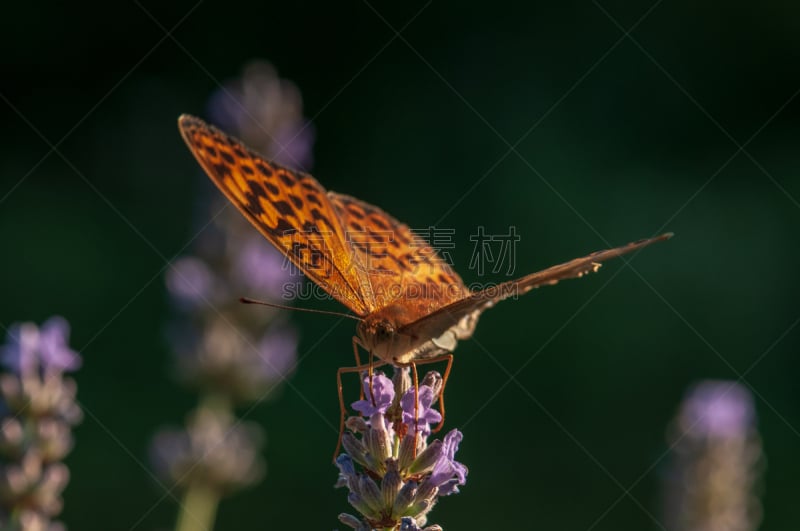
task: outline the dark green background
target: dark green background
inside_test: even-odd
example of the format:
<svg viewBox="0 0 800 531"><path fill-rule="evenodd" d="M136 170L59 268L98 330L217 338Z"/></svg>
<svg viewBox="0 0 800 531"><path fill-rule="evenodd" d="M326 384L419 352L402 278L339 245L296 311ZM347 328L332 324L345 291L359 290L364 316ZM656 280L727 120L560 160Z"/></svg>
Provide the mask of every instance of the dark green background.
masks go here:
<svg viewBox="0 0 800 531"><path fill-rule="evenodd" d="M0 146L3 325L61 313L73 324L72 344L84 355L85 367L76 375L87 418L78 429L63 517L73 531L155 529L172 525L176 507L145 471L148 439L160 424L180 422L195 398L174 385L163 331L169 310L161 271L193 234L195 197L208 185L175 129L179 113L203 114L208 96L252 57L266 58L299 86L317 132L314 173L329 188L374 202L416 228L435 223L456 230L455 264L468 282L480 280L467 267L472 249L467 236L480 225L499 233L514 225L522 236L517 255L517 274L669 229L676 237L625 262L608 263L598 275L545 289L485 313L474 340L460 345L448 394L448 425L466 433L458 456L471 470L462 494L443 500L431 519L451 529L505 528L631 530L658 528L638 504L660 518L666 428L687 386L700 378L744 379L754 391L767 461L763 530L781 531L796 525L800 431L798 284L800 210L798 172L800 10L790 2L744 3L675 1L631 3L602 0L540 5L497 2L389 5L360 2L203 2L167 37L194 3L133 3L16 3L3 13ZM297 315L303 360L290 389L249 416L268 430L266 482L221 505L217 529L331 529L347 506L345 491L331 489L337 474L329 459L336 439L335 369L351 362L351 322L341 322L314 350L308 350L336 321L323 316ZM394 33L418 14L398 38Z"/></svg>

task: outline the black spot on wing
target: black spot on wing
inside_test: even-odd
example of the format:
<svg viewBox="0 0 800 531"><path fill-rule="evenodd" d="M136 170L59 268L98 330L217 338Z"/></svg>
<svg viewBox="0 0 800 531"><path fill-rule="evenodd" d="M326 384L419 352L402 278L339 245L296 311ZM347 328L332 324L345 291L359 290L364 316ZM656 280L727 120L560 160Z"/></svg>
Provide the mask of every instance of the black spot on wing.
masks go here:
<svg viewBox="0 0 800 531"><path fill-rule="evenodd" d="M304 234L321 234L317 225L312 222L308 221L307 221L303 223L302 229Z"/></svg>
<svg viewBox="0 0 800 531"><path fill-rule="evenodd" d="M231 175L231 171L230 167L226 164L222 163L215 163L211 165L214 173L219 176L222 177Z"/></svg>
<svg viewBox="0 0 800 531"><path fill-rule="evenodd" d="M408 246L411 244L411 239L402 231L397 231L395 234L396 238L401 245Z"/></svg>
<svg viewBox="0 0 800 531"><path fill-rule="evenodd" d="M260 198L267 198L265 190L256 183L251 183L252 185L245 195L247 199L247 207L249 211L256 215L260 215L265 211L261 203Z"/></svg>
<svg viewBox="0 0 800 531"><path fill-rule="evenodd" d="M282 236L296 232L296 228L283 218L279 218L276 227L270 229L271 233L277 236Z"/></svg>
<svg viewBox="0 0 800 531"><path fill-rule="evenodd" d="M346 208L351 215L359 219L360 220L364 220L365 216L363 212L355 206L347 204Z"/></svg>
<svg viewBox="0 0 800 531"><path fill-rule="evenodd" d="M313 208L311 211L312 218L316 220L321 221L326 224L329 228L333 230L334 226L329 219L316 208Z"/></svg>
<svg viewBox="0 0 800 531"><path fill-rule="evenodd" d="M384 230L389 230L389 226L384 223L378 216L370 216L370 221L375 225Z"/></svg>
<svg viewBox="0 0 800 531"><path fill-rule="evenodd" d="M255 163L256 167L261 174L268 178L272 177L273 175L273 171L266 165L263 162L259 161Z"/></svg>
<svg viewBox="0 0 800 531"><path fill-rule="evenodd" d="M386 239L384 235L380 234L377 233L370 229L368 231L369 238L374 241L377 242L381 243L385 243Z"/></svg>
<svg viewBox="0 0 800 531"><path fill-rule="evenodd" d="M280 191L280 190L277 186L270 182L264 180L263 184L265 188L270 194L274 195L278 195Z"/></svg>
<svg viewBox="0 0 800 531"><path fill-rule="evenodd" d="M291 215L295 215L294 209L286 202L282 200L272 201L273 205L280 214L284 216Z"/></svg>
<svg viewBox="0 0 800 531"><path fill-rule="evenodd" d="M279 173L279 178L283 181L286 186L294 186L296 182L294 178L286 172L285 171Z"/></svg>
<svg viewBox="0 0 800 531"><path fill-rule="evenodd" d="M262 206L257 195L256 194L246 193L247 202L246 206L248 210L253 214L257 216L264 213L264 211Z"/></svg>

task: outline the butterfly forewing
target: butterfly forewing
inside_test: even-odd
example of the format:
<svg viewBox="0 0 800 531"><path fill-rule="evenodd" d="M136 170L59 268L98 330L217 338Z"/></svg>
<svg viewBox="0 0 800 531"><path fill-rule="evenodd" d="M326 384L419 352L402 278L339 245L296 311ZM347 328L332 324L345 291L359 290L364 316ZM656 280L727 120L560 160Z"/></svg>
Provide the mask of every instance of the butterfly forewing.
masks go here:
<svg viewBox="0 0 800 531"><path fill-rule="evenodd" d="M327 196L324 188L310 175L288 169L264 159L235 139L193 117L184 115L179 118L179 127L184 139L199 162L214 183L257 229L308 276L335 298L359 315L365 315L372 310L373 305L368 294L368 276L354 262L336 211Z"/></svg>

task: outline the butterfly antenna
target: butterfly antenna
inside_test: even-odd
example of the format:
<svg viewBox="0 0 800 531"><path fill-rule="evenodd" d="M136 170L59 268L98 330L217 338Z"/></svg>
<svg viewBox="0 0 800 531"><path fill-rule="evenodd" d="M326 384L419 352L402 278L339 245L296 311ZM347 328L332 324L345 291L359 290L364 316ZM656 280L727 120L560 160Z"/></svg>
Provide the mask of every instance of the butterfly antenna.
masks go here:
<svg viewBox="0 0 800 531"><path fill-rule="evenodd" d="M363 320L359 317L354 315L341 312L330 311L296 307L274 303L262 301L246 297L241 297L239 302L246 304L253 304L271 307L279 309L298 311L301 311L311 313L323 314L344 317L359 321Z"/></svg>

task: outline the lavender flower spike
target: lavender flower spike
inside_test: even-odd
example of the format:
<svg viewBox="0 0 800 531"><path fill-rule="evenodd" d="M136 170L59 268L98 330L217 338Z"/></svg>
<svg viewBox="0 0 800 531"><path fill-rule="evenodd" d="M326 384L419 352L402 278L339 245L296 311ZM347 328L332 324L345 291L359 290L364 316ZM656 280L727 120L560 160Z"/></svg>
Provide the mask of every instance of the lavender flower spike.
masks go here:
<svg viewBox="0 0 800 531"><path fill-rule="evenodd" d="M691 387L681 405L670 433L672 453L671 465L665 487L665 528L669 531L696 531L721 529L740 531L755 531L759 526L762 513L758 490L764 462L759 434L757 430L754 399L749 390L738 382L706 380Z"/></svg>
<svg viewBox="0 0 800 531"><path fill-rule="evenodd" d="M346 453L337 458L340 475L336 486L349 488L348 502L360 513L360 518L346 513L339 516L340 522L355 530L383 530L438 531L442 528L436 525L426 527L428 514L440 497L458 492L458 487L466 482L467 468L455 460L455 454L463 436L458 430L452 430L442 440L426 441L431 432L430 425L441 421L441 414L433 408L442 378L435 372L428 373L417 390L418 402L414 404L415 390L409 385L408 368L399 368L392 381L380 372L373 373L371 394L368 375L364 377L365 399L353 403L352 407L364 417L350 417L346 424L352 433L345 433L343 442Z"/></svg>
<svg viewBox="0 0 800 531"><path fill-rule="evenodd" d="M297 363L298 333L282 312L274 308L254 307L239 303L242 295L287 305L297 295L303 279L288 259L265 241L234 208L224 208L224 197L215 193L199 202L197 235L190 254L175 260L166 276L166 286L176 311L168 333L176 358L176 374L180 382L199 393L198 403L182 428L163 429L152 439L151 456L158 472L180 489L183 497L175 529L185 531L212 529L220 499L260 482L266 468L261 452L266 432L256 424L240 422L236 417L236 407L257 404L276 396L279 385L291 375ZM313 129L303 116L302 98L296 85L279 77L275 69L264 61L255 61L245 68L240 78L227 82L209 101L210 120L243 140L257 151L300 168L312 165Z"/></svg>
<svg viewBox="0 0 800 531"><path fill-rule="evenodd" d="M77 369L81 363L80 356L68 346L69 325L63 318L53 317L40 327L32 323L15 324L9 327L7 343L0 347L0 362L7 372L0 374L0 529L53 531L63 529L62 525L51 520L62 510L61 493L69 480L69 471L60 461L69 453L73 444L70 428L80 421L82 414L75 401L76 385L64 372Z"/></svg>

